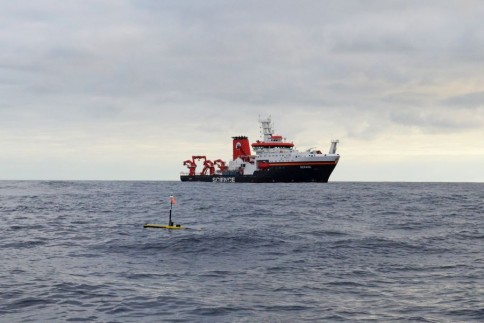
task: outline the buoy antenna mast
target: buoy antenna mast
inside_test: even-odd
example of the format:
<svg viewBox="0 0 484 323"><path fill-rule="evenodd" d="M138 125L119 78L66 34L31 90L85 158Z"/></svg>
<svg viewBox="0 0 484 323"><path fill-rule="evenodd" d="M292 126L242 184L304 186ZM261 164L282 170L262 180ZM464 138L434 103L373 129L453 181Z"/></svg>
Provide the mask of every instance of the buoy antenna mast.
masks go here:
<svg viewBox="0 0 484 323"><path fill-rule="evenodd" d="M174 196L172 195L170 195L170 206L169 217L169 221L168 225L170 226L174 226L174 223L172 221L172 213L173 205L176 204L176 200Z"/></svg>

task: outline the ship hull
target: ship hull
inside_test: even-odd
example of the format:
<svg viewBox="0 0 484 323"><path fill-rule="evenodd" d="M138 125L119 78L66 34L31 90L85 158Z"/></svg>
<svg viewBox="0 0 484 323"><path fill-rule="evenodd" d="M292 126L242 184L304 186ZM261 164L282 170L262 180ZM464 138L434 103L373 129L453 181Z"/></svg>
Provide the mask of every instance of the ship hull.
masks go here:
<svg viewBox="0 0 484 323"><path fill-rule="evenodd" d="M234 172L227 172L222 174L206 175L181 175L180 178L182 182L206 182L229 183L262 183L285 182L328 182L330 176L336 165L336 163L328 163L324 165L310 166L311 167L298 165L288 166L276 166L261 170L256 171L251 175L245 175Z"/></svg>

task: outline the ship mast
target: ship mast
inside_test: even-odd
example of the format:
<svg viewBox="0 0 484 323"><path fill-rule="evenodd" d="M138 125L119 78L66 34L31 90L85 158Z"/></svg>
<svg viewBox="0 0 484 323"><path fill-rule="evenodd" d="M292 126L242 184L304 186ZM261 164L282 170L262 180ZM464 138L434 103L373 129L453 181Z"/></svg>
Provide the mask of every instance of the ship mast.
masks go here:
<svg viewBox="0 0 484 323"><path fill-rule="evenodd" d="M270 115L268 118L264 119L259 119L259 121L261 124L261 133L263 137L263 141L266 142L272 141L271 140L273 132L271 119Z"/></svg>

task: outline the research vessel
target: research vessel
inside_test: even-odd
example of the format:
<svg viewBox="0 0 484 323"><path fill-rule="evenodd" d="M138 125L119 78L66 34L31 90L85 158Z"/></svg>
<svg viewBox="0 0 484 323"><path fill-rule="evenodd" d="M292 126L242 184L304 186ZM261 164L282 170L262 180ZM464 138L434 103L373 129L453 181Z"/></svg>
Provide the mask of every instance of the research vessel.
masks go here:
<svg viewBox="0 0 484 323"><path fill-rule="evenodd" d="M188 168L188 173L181 173L180 178L182 182L193 182L197 181L206 182L229 183L245 182L256 183L289 182L328 182L330 176L339 161L340 156L336 152L338 140L332 140L329 151L324 153L314 148L303 151L298 151L292 142L288 142L280 135L274 135L271 117L260 119L262 139L250 144L248 136L232 136L232 160L227 163L221 158L213 161L202 155L196 155L182 164ZM203 169L197 173L197 162L203 164ZM251 153L251 146L255 153Z"/></svg>

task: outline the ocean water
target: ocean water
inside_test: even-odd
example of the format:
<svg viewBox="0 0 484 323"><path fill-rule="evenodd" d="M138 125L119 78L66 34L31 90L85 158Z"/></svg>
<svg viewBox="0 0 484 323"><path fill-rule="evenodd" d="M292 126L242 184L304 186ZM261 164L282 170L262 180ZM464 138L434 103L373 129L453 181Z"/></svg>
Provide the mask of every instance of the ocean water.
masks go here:
<svg viewBox="0 0 484 323"><path fill-rule="evenodd" d="M0 189L0 322L55 322L78 321L114 322L336 322L340 321L417 322L483 322L484 316L484 184L454 183L379 183L233 184L158 182L1 181ZM170 193L176 195L177 203L173 208L173 221L193 229L172 231L142 228L145 223L167 223Z"/></svg>

